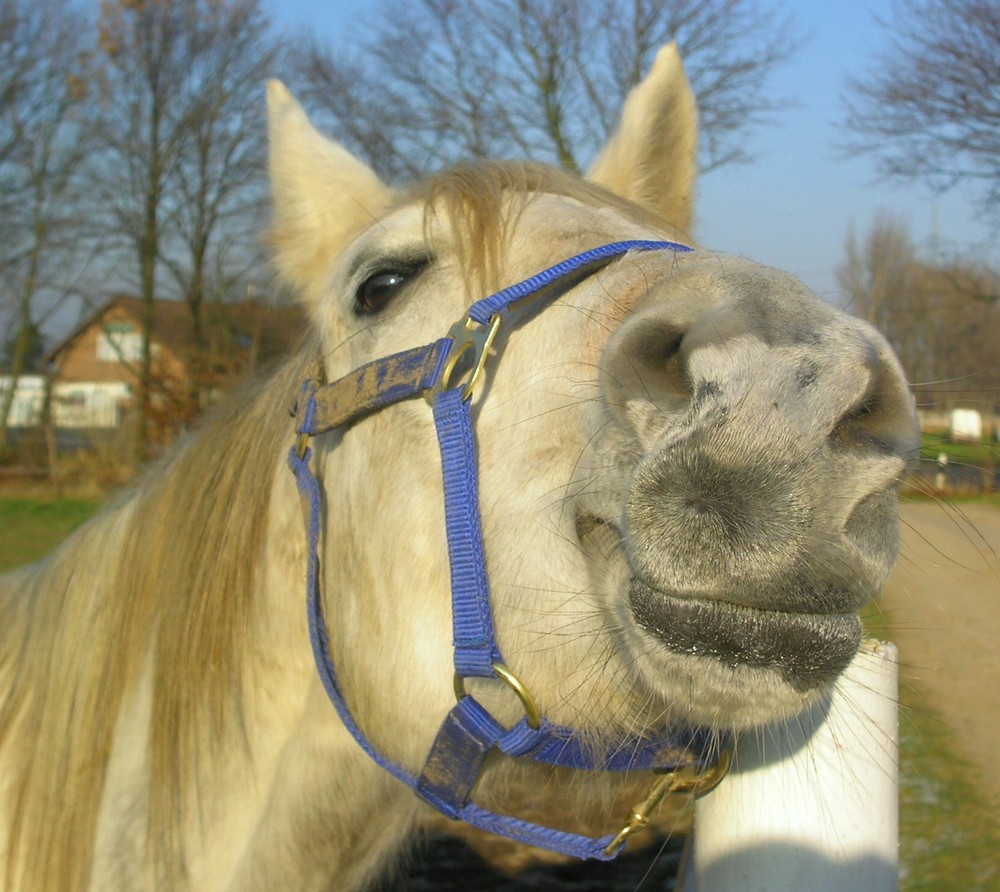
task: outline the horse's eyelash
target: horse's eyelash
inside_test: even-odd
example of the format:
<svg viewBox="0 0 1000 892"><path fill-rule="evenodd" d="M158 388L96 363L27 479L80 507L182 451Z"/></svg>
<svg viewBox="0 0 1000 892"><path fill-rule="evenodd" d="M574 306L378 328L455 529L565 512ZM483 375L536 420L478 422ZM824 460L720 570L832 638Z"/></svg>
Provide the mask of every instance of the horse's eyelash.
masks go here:
<svg viewBox="0 0 1000 892"><path fill-rule="evenodd" d="M364 265L354 277L358 287L375 276L393 273L410 276L418 274L428 267L434 260L433 256L424 251L415 251L411 253L403 253L387 255L373 258Z"/></svg>
<svg viewBox="0 0 1000 892"><path fill-rule="evenodd" d="M370 263L358 278L358 284L354 290L353 308L356 315L367 316L380 312L393 301L398 291L406 287L413 278L423 272L434 259L426 254L404 258L384 257ZM385 294L379 295L381 305L371 306L366 291L373 280L386 276L398 276L401 280L398 284L392 285Z"/></svg>

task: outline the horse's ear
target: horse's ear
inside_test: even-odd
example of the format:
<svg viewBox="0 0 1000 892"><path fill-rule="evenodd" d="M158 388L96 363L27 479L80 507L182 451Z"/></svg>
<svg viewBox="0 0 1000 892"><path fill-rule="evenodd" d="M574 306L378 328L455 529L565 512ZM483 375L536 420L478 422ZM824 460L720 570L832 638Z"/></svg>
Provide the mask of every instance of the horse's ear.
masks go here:
<svg viewBox="0 0 1000 892"><path fill-rule="evenodd" d="M270 236L278 269L282 276L301 292L320 279L333 256L366 225L381 215L394 194L372 170L337 143L323 136L314 128L303 109L281 82L274 80L268 82L268 102L271 188L274 210L274 218Z"/></svg>
<svg viewBox="0 0 1000 892"><path fill-rule="evenodd" d="M658 214L682 234L691 232L697 163L697 104L675 44L671 43L660 49L650 73L629 93L618 127L588 173L588 179Z"/></svg>

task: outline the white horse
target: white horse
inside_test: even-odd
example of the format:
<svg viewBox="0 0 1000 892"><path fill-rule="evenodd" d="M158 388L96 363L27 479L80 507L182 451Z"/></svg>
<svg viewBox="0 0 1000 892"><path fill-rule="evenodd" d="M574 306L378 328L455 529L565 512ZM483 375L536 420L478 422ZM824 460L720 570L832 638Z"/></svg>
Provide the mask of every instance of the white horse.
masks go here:
<svg viewBox="0 0 1000 892"><path fill-rule="evenodd" d="M619 128L583 181L539 166L487 164L446 172L407 193L394 192L344 149L319 135L281 84L269 88L276 264L312 314L314 340L270 379L234 399L138 488L81 529L47 560L0 580L0 887L11 890L204 889L360 889L382 873L432 808L360 747L349 725L402 777L435 777L442 723L456 709L450 572L441 465L429 401L407 398L298 443L318 484L316 585L330 631L319 661L331 657L347 720L332 707L311 653L305 602L310 547L287 454L296 437L289 410L316 368L331 382L374 360L439 339L475 299L605 243L688 239L695 171L695 103L676 52L668 46L626 104ZM896 486L917 441L913 402L891 349L872 328L819 302L795 278L740 258L660 244L616 253L557 282L502 327L468 413L478 445L478 482L490 596L485 613L512 679L464 678L457 694L493 714L500 728L569 727L586 768L562 767L489 749L458 804L518 818L564 816L565 829L613 834L635 790L651 773L600 770L604 760L628 758L665 733L719 737L795 714L823 697L860 642L856 610L880 590L897 551Z"/></svg>

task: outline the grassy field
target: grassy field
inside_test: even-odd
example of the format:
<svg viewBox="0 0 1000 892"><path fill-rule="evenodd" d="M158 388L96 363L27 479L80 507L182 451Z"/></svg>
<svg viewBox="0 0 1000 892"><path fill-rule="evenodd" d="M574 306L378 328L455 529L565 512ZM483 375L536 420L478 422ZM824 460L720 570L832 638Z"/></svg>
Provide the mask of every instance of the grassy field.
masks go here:
<svg viewBox="0 0 1000 892"><path fill-rule="evenodd" d="M922 459L936 460L941 453L947 454L949 462L977 467L994 466L1000 462L1000 445L981 442L953 442L943 435L924 432L922 436L921 455Z"/></svg>
<svg viewBox="0 0 1000 892"><path fill-rule="evenodd" d="M938 717L925 706L918 690L901 690L901 889L905 892L986 892L1000 891L1000 825L976 787L974 770L955 756L951 735ZM0 499L0 571L40 558L98 509L98 501L75 499L54 500ZM891 628L872 628L874 635L892 639ZM988 498L1000 506L1000 495Z"/></svg>
<svg viewBox="0 0 1000 892"><path fill-rule="evenodd" d="M0 499L0 572L41 558L54 548L65 536L95 513L99 506L99 501L78 499L45 500L44 499Z"/></svg>
<svg viewBox="0 0 1000 892"><path fill-rule="evenodd" d="M952 734L921 700L919 691L903 688L900 693L900 851L902 892L998 892L1000 888L1000 823L977 787L975 769L956 755Z"/></svg>

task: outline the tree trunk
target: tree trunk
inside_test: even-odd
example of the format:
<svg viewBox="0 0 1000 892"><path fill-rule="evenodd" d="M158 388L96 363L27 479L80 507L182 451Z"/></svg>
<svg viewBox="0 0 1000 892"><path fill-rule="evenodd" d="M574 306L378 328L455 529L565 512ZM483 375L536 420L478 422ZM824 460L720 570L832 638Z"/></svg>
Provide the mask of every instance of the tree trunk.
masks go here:
<svg viewBox="0 0 1000 892"><path fill-rule="evenodd" d="M152 341L154 329L155 307L155 278L156 262L155 209L151 215L153 222L153 235L148 228L140 244L140 259L142 311L142 346L136 394L136 422L133 434L133 455L136 465L141 464L147 457L149 439L148 432L152 383Z"/></svg>
<svg viewBox="0 0 1000 892"><path fill-rule="evenodd" d="M52 375L46 375L45 392L41 420L45 436L49 467L50 479L57 498L62 498L64 494L61 476L59 472L58 461L58 447L52 415L52 408L54 380Z"/></svg>
<svg viewBox="0 0 1000 892"><path fill-rule="evenodd" d="M154 100L150 123L150 144L152 149L148 164L148 183L144 211L143 230L138 242L140 277L140 295L143 303L142 316L142 348L136 399L136 422L134 431L133 458L137 467L148 457L150 408L153 375L152 362L152 342L154 330L156 287L156 273L159 249L158 213L162 187L163 175L160 141L160 109Z"/></svg>
<svg viewBox="0 0 1000 892"><path fill-rule="evenodd" d="M34 329L31 317L31 306L35 293L40 262L41 246L44 240L45 230L45 222L36 215L34 226L34 241L30 256L28 273L20 299L18 332L10 359L10 389L4 392L0 412L0 452L6 452L8 448L8 427L9 417L15 398L19 378L25 372Z"/></svg>
<svg viewBox="0 0 1000 892"><path fill-rule="evenodd" d="M9 448L8 433L8 427L10 415L15 399L19 379L25 370L32 329L29 319L26 324L22 314L22 321L13 348L10 359L10 387L4 390L0 402L0 453L6 452Z"/></svg>

